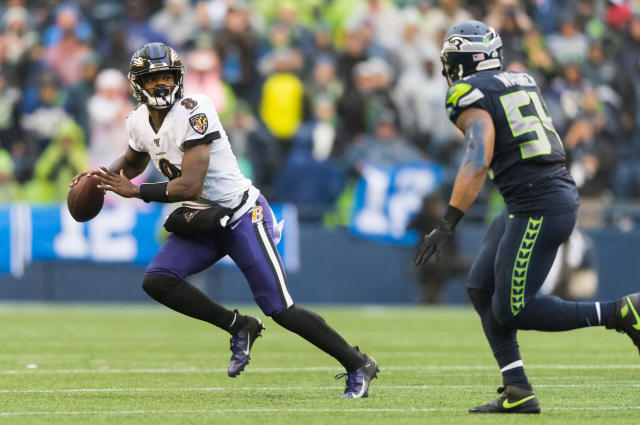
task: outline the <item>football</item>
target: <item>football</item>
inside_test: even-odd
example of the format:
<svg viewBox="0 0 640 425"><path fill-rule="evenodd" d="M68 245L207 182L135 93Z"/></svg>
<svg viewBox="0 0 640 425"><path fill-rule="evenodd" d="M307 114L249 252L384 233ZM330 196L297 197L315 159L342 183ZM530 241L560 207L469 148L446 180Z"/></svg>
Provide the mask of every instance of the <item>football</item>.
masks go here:
<svg viewBox="0 0 640 425"><path fill-rule="evenodd" d="M96 187L100 182L98 177L83 175L75 186L70 188L67 199L67 204L69 212L74 219L79 222L85 222L91 220L100 212L104 202L104 191Z"/></svg>

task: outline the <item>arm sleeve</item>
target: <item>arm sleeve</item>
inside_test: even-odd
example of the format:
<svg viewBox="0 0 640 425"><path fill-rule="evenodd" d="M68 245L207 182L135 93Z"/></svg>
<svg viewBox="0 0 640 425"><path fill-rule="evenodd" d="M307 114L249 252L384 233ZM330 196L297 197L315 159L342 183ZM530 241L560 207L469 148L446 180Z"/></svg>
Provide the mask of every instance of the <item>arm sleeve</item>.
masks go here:
<svg viewBox="0 0 640 425"><path fill-rule="evenodd" d="M187 111L184 126L185 130L184 137L179 146L182 151L203 144L211 144L222 138L222 129L219 117L211 101L205 97L198 97L197 102L198 106L191 111Z"/></svg>
<svg viewBox="0 0 640 425"><path fill-rule="evenodd" d="M468 109L481 109L485 110L491 114L491 111L488 99L482 89L476 84L470 81L461 80L457 82L449 88L446 94L446 109L450 120L455 124L457 119L461 113Z"/></svg>

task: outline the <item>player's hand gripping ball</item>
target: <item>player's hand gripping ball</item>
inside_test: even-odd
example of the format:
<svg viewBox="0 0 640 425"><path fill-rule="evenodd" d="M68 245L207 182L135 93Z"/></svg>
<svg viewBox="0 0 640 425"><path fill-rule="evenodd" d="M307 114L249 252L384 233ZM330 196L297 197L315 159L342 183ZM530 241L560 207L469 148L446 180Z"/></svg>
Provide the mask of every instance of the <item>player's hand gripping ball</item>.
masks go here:
<svg viewBox="0 0 640 425"><path fill-rule="evenodd" d="M88 173L83 173L76 176L71 182L67 200L68 209L72 217L79 222L85 222L90 220L96 216L100 212L104 202L104 191L96 186L101 183L97 177Z"/></svg>

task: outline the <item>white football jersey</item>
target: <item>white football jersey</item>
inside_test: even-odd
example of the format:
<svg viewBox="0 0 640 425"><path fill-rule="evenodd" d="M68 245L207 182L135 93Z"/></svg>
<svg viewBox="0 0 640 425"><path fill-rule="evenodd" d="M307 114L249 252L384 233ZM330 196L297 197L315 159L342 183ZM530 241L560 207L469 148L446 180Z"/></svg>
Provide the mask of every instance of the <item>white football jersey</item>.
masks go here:
<svg viewBox="0 0 640 425"><path fill-rule="evenodd" d="M170 108L157 134L150 124L149 113L146 105L142 105L131 112L126 121L130 147L135 151L148 153L155 167L170 180L180 176L182 159L185 149L204 143L210 143L210 161L201 196L197 201L184 202L183 205L193 208L205 208L213 203L232 208L240 203L245 191L249 190L249 197L244 205L234 215L233 220L243 214L253 206L259 194L258 189L253 186L250 180L241 173L226 134L220 122L219 117L211 101L207 96L199 94L186 94Z"/></svg>

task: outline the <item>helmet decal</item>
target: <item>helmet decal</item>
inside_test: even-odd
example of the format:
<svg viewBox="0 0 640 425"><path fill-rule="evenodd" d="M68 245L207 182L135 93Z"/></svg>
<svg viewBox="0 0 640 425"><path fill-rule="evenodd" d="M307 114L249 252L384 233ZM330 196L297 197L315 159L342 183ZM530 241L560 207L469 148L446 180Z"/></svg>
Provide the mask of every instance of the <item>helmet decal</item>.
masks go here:
<svg viewBox="0 0 640 425"><path fill-rule="evenodd" d="M491 27L479 21L470 20L454 25L446 34L441 53L441 59L443 66L443 74L448 80L450 84L475 72L483 70L500 69L502 65L502 40L496 31Z"/></svg>

